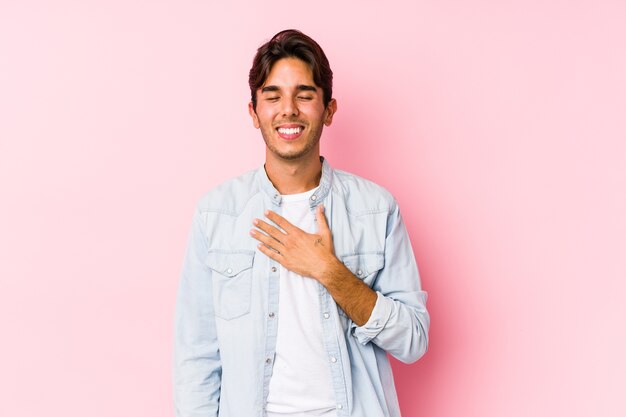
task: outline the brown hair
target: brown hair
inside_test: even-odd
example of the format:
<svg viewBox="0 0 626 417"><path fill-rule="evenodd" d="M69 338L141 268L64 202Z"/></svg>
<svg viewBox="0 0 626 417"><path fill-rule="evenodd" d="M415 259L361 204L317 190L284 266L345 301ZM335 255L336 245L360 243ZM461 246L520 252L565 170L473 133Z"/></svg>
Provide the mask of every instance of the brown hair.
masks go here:
<svg viewBox="0 0 626 417"><path fill-rule="evenodd" d="M277 33L271 40L259 47L255 56L249 74L249 84L251 92L251 100L255 111L257 102L256 92L265 82L275 62L283 58L291 57L300 59L309 65L316 85L322 88L324 105L326 108L332 97L332 82L333 74L327 58L322 49L312 38L297 30L289 29Z"/></svg>

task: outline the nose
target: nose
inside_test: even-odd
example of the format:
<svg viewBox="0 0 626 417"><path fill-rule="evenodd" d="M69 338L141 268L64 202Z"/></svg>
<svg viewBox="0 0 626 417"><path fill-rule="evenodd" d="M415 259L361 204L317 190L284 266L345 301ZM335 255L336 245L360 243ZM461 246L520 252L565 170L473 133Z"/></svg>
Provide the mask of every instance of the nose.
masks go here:
<svg viewBox="0 0 626 417"><path fill-rule="evenodd" d="M282 109L282 113L283 117L298 116L299 112L295 98L288 97L284 97L286 98L282 101L283 106Z"/></svg>

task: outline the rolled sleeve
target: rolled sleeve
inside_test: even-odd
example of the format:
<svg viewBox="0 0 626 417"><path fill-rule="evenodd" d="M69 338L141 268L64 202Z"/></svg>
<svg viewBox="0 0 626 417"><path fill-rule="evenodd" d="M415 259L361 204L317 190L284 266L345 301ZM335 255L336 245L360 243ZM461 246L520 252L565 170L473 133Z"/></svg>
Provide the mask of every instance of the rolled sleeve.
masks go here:
<svg viewBox="0 0 626 417"><path fill-rule="evenodd" d="M373 310L367 322L361 326L354 325L353 330L353 334L361 344L365 345L373 339L377 337L380 332L384 329L391 315L393 305L393 301L387 299L379 292L377 292L377 300Z"/></svg>

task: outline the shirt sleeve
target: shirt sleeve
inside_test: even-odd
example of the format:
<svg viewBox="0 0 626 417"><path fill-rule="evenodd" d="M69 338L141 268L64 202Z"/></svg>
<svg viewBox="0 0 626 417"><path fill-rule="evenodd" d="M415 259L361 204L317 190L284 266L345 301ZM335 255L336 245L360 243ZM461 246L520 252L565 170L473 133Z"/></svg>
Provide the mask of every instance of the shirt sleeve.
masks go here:
<svg viewBox="0 0 626 417"><path fill-rule="evenodd" d="M362 327L352 323L352 333L361 344L373 343L402 362L409 363L416 361L426 352L428 344L428 333L430 320L426 305L427 293L421 289L420 278L410 240L396 203L387 221L384 257L384 265L377 273L371 288L377 292L377 301L368 321Z"/></svg>
<svg viewBox="0 0 626 417"><path fill-rule="evenodd" d="M221 366L213 307L211 272L205 262L207 254L207 245L201 212L196 210L184 260L176 301L174 343L174 362L173 377L175 416L180 417L216 417L218 413L221 384Z"/></svg>

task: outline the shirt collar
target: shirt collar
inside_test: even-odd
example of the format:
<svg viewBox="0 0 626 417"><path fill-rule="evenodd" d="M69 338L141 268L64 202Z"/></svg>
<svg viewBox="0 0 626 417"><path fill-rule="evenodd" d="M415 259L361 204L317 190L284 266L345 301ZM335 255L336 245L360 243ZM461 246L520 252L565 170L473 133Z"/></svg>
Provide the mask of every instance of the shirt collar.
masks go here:
<svg viewBox="0 0 626 417"><path fill-rule="evenodd" d="M322 163L322 173L319 186L309 199L310 207L315 207L321 203L329 193L331 185L333 171L331 166L323 156L319 156ZM262 190L270 199L274 204L280 206L282 200L282 196L275 188L267 175L264 165L262 165L257 172L257 176Z"/></svg>

